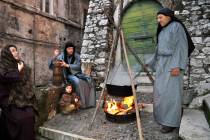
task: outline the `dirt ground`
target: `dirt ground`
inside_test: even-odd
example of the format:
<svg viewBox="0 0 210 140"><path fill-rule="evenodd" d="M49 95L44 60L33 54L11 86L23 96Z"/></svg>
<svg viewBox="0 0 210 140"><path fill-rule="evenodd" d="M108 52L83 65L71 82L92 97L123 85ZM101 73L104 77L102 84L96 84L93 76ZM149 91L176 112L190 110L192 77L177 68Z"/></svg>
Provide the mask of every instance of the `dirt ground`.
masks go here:
<svg viewBox="0 0 210 140"><path fill-rule="evenodd" d="M106 119L105 114L102 109L99 110L96 117L91 130L89 128L90 123L94 112L95 108L90 108L92 109L84 109L70 115L64 115L60 114L56 115L53 119L45 123L44 126L45 127L70 133L82 136L99 140L139 140L138 136L138 132L136 122L136 120L133 121L128 123L116 123L110 122ZM146 140L178 140L178 129L174 130L172 133L164 134L161 133L160 130L161 127L154 121L153 114L150 112L140 112L141 121L143 130L144 138ZM152 94L148 93L140 93L142 94L138 94L138 102L152 103Z"/></svg>

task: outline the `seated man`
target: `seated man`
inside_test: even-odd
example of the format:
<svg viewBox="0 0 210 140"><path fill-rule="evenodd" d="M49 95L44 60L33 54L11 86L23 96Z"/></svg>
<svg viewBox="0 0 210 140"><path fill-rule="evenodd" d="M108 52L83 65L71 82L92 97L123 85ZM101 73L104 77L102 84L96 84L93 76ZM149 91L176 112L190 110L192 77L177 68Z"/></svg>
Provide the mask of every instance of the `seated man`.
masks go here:
<svg viewBox="0 0 210 140"><path fill-rule="evenodd" d="M66 81L67 82L71 82L75 88L76 94L80 97L81 101L81 107L84 108L91 107L95 106L96 101L95 98L95 86L93 80L89 77L82 74L81 67L81 60L79 54L75 52L75 47L72 43L68 42L65 45L63 53L59 54L57 49L54 52L54 58L49 61L49 65L48 63L50 69L53 69L53 61L57 59L58 60L60 61L60 66L63 67L63 72L64 78Z"/></svg>

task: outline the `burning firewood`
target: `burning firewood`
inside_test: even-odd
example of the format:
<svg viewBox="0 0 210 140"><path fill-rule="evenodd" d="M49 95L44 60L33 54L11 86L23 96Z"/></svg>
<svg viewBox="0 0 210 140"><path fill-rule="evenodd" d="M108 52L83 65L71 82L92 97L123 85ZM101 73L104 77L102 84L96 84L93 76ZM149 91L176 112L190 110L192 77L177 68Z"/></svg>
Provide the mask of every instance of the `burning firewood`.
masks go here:
<svg viewBox="0 0 210 140"><path fill-rule="evenodd" d="M127 111L122 111L117 114L118 115L126 115L127 113Z"/></svg>

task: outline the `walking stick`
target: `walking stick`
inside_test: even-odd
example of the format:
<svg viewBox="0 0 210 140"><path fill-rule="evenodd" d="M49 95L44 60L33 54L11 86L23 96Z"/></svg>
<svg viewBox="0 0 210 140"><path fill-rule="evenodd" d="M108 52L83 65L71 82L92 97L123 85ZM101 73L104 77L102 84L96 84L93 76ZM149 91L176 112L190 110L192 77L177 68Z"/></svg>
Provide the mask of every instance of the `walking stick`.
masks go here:
<svg viewBox="0 0 210 140"><path fill-rule="evenodd" d="M124 36L122 30L120 32L120 38L121 44L123 48L124 52L124 54L126 61L127 66L129 75L131 82L132 90L134 98L135 108L136 113L137 125L139 133L139 136L140 140L144 140L143 135L143 133L141 125L141 121L139 113L138 105L137 101L137 97L136 99L137 95L135 90L134 83L132 77L130 65L128 59L127 50L126 52L125 43Z"/></svg>

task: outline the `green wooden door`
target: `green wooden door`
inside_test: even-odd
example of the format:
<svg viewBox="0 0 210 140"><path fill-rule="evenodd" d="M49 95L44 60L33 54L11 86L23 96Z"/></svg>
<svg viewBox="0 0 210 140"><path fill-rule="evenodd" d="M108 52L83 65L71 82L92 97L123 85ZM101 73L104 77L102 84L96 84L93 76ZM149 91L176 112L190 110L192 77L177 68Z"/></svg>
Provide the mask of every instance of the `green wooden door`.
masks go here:
<svg viewBox="0 0 210 140"><path fill-rule="evenodd" d="M150 57L153 52L154 52L155 46L157 22L156 21L156 16L157 10L158 12L161 7L159 3L158 3L154 0L138 0L129 7L125 12L123 16L122 25L125 36L127 42L133 49L138 56L143 62ZM131 64L134 68L137 66L137 62L135 58L129 52L129 60Z"/></svg>

